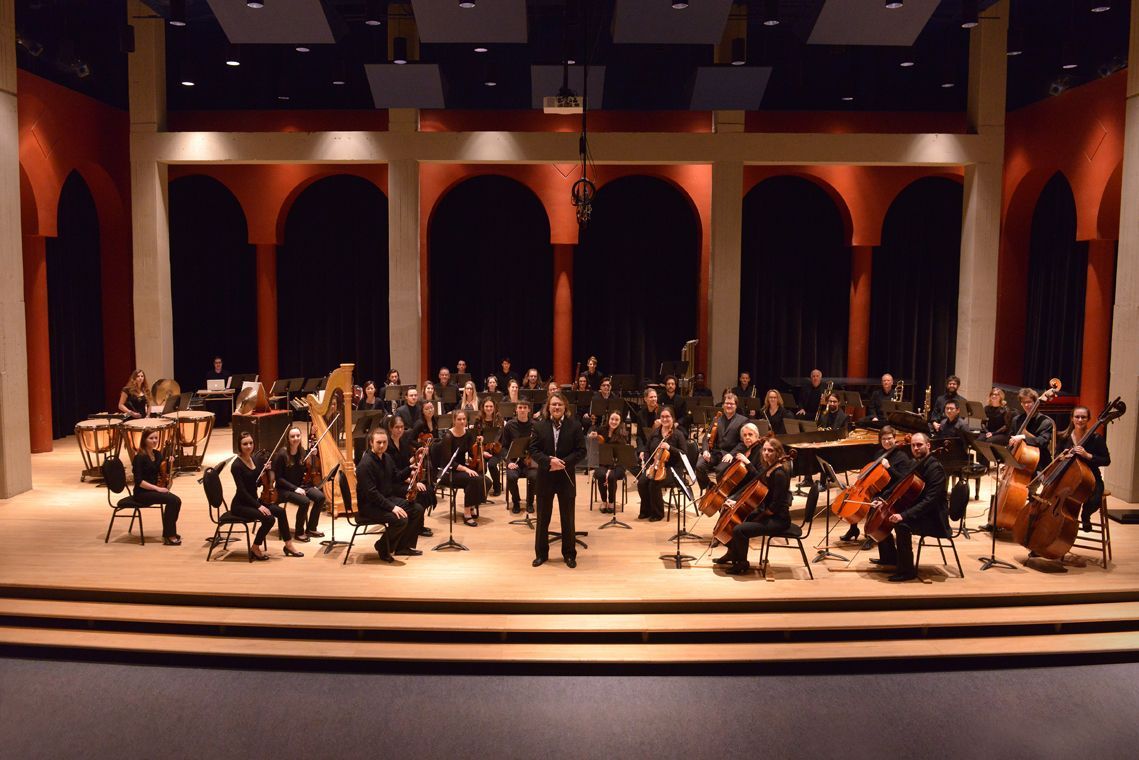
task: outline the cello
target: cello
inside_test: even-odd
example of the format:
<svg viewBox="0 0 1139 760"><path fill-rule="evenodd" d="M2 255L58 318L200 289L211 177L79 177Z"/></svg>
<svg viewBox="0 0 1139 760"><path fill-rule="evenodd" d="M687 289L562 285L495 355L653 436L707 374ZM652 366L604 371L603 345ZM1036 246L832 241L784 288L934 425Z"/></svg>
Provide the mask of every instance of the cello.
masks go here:
<svg viewBox="0 0 1139 760"><path fill-rule="evenodd" d="M876 542L882 542L893 529L894 525L889 518L894 514L900 514L916 502L925 486L924 480L915 472L911 472L901 480L881 506L877 507L869 516L864 527L866 537ZM931 449L928 456L932 456L947 449L950 445L946 441Z"/></svg>
<svg viewBox="0 0 1139 760"><path fill-rule="evenodd" d="M703 514L710 517L718 513L726 501L747 475L747 464L739 459L733 461L719 478L714 488L706 492L701 496L698 507Z"/></svg>
<svg viewBox="0 0 1139 760"><path fill-rule="evenodd" d="M1095 489L1095 477L1090 465L1069 450L1065 455L1054 460L1030 484L1030 493L1028 507L1020 511L1012 530L1014 540L1035 554L1048 559L1060 560L1068 553L1077 537L1080 511ZM1127 408L1118 396L1101 413L1096 422L1074 446L1083 446L1099 428L1122 416Z"/></svg>
<svg viewBox="0 0 1139 760"><path fill-rule="evenodd" d="M1016 468L1009 468L1001 478L997 491L995 524L997 529L1012 529L1020 512L1024 509L1028 501L1030 483L1040 460L1039 448L1022 441L1011 446L1011 453L1020 466ZM1049 400L1061 390L1061 381L1057 378L1052 378L1049 382L1050 387L1041 394L1026 415L1020 427L1014 435L1023 436L1029 423L1036 414L1041 404Z"/></svg>
<svg viewBox="0 0 1139 760"><path fill-rule="evenodd" d="M852 525L857 525L868 514L871 504L890 483L891 477L888 464L885 460L890 452L884 452L883 454L863 467L856 478L855 482L839 493L831 507L832 512ZM897 437L897 446L909 445L909 433Z"/></svg>
<svg viewBox="0 0 1139 760"><path fill-rule="evenodd" d="M746 486L732 506L723 509L713 530L713 537L722 544L727 545L731 539L734 528L749 518L763 502L769 491L763 478L757 477ZM765 477L788 461L793 461L798 453L793 449L780 457L774 464L767 468ZM771 511L765 510L761 517L768 515Z"/></svg>

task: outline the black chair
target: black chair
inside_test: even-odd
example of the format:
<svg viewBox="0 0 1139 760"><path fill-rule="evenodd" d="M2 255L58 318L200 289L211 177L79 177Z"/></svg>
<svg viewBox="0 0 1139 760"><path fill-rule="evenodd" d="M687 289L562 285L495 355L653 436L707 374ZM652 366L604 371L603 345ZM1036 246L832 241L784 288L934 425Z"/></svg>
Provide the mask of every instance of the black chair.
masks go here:
<svg viewBox="0 0 1139 760"><path fill-rule="evenodd" d="M920 534L915 561L915 567L920 564L921 550L928 540L937 542L929 545L938 547L944 564L949 565L944 551L945 546L944 541L948 541L948 548L952 549L959 572L959 577L963 578L964 573L954 541L954 536L959 535L960 529L956 533L950 530L949 535ZM954 522L963 520L969 500L969 485L967 481L960 481L952 487L949 498L949 519Z"/></svg>
<svg viewBox="0 0 1139 760"><path fill-rule="evenodd" d="M768 556L771 548L797 548L800 552L804 566L808 571L810 579L814 579L812 570L804 548L804 540L809 538L813 525L813 520L817 512L819 497L819 485L813 482L807 495L802 523L791 525L788 530L783 533L766 536L762 536L760 563L760 569L765 575L768 561ZM770 540L774 538L782 538L788 541L786 545L773 545ZM789 542L795 541L795 545Z"/></svg>
<svg viewBox="0 0 1139 760"><path fill-rule="evenodd" d="M206 468L201 481L207 500L210 518L215 525L214 535L208 539L210 546L206 560L210 561L213 552L220 541L227 550L228 544L233 540L232 533L235 527L240 527L244 531L249 563L255 558L251 551L252 541L252 528L259 520L242 518L230 512L224 497L223 490L219 473L230 460L226 459L222 464L212 468ZM220 531L223 526L227 527L227 536L221 539Z"/></svg>
<svg viewBox="0 0 1139 760"><path fill-rule="evenodd" d="M107 489L106 494L108 505L113 509L105 538L105 543L109 542L109 536L115 520L126 515L122 512L129 512L131 516L131 522L127 533L133 532L134 523L137 518L140 529L140 545L145 545L145 536L143 527L142 514L142 509L163 509L161 504L145 504L136 500L126 480L125 468L121 460L117 458L107 458L100 467L103 479ZM115 501L112 497L112 493L118 495L125 491L127 495Z"/></svg>
<svg viewBox="0 0 1139 760"><path fill-rule="evenodd" d="M386 529L386 525L382 523L373 523L364 521L354 509L354 504L350 486L346 476L342 471L338 478L346 520L353 529L353 533L347 545L342 564L346 564L355 540L358 535L371 535L382 536ZM378 527L379 531L369 531L373 527Z"/></svg>
<svg viewBox="0 0 1139 760"><path fill-rule="evenodd" d="M600 502L600 495L598 482L593 475L594 470L588 470L588 475L591 486L590 495L589 510L593 511L595 500ZM619 502L621 512L625 512L625 507L628 501L628 473L626 472L624 477L620 480L621 498Z"/></svg>

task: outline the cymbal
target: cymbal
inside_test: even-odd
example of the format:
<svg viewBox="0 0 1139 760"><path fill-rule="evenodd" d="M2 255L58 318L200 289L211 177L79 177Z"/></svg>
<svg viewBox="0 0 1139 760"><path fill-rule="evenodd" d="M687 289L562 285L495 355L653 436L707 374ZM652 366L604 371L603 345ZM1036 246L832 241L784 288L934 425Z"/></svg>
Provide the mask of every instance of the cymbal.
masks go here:
<svg viewBox="0 0 1139 760"><path fill-rule="evenodd" d="M181 391L179 383L173 379L160 379L154 384L152 392L155 404L160 405L164 404L168 397L181 395Z"/></svg>
<svg viewBox="0 0 1139 760"><path fill-rule="evenodd" d="M242 414L248 414L252 412L256 405L256 389L253 387L247 387L240 392L235 402L236 412Z"/></svg>

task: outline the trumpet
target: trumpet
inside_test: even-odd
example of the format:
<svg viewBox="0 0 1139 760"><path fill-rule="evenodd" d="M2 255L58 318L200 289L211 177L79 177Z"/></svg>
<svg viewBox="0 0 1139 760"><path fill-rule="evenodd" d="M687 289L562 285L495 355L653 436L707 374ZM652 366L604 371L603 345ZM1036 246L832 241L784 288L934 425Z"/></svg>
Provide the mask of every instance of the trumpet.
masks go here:
<svg viewBox="0 0 1139 760"><path fill-rule="evenodd" d="M923 418L928 421L931 412L932 386L927 386L925 392L922 413Z"/></svg>
<svg viewBox="0 0 1139 760"><path fill-rule="evenodd" d="M892 401L897 402L902 402L904 394L904 381L899 381L895 386L892 396Z"/></svg>
<svg viewBox="0 0 1139 760"><path fill-rule="evenodd" d="M833 393L834 385L833 381L828 381L824 391L820 398L820 403L815 416L814 421L818 423L827 405L827 398Z"/></svg>

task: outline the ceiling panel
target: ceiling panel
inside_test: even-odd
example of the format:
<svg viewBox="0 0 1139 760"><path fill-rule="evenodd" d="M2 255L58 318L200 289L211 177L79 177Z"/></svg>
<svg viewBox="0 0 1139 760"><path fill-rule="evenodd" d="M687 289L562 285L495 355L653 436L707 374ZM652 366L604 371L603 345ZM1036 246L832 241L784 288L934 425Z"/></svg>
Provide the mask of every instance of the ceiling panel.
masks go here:
<svg viewBox="0 0 1139 760"><path fill-rule="evenodd" d="M375 108L441 108L445 106L442 82L439 66L434 64L368 64L365 69Z"/></svg>
<svg viewBox="0 0 1139 760"><path fill-rule="evenodd" d="M762 102L765 91L772 72L771 67L731 66L698 67L689 110L758 110Z"/></svg>
<svg viewBox="0 0 1139 760"><path fill-rule="evenodd" d="M922 31L939 4L940 0L908 0L903 7L895 9L886 8L883 0L826 0L808 40L809 44L911 46Z"/></svg>
<svg viewBox="0 0 1139 760"><path fill-rule="evenodd" d="M266 2L261 9L248 8L244 0L208 0L210 7L230 42L236 44L331 44L337 41L320 0L288 0L284 2Z"/></svg>
<svg viewBox="0 0 1139 760"><path fill-rule="evenodd" d="M614 17L613 43L686 44L716 44L721 40L732 4L732 0L693 0L688 7L680 10L673 9L667 0L617 0Z"/></svg>
<svg viewBox="0 0 1139 760"><path fill-rule="evenodd" d="M527 43L527 13L525 0L482 0L473 8L460 8L456 0L411 0L420 40L425 43Z"/></svg>

